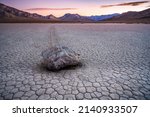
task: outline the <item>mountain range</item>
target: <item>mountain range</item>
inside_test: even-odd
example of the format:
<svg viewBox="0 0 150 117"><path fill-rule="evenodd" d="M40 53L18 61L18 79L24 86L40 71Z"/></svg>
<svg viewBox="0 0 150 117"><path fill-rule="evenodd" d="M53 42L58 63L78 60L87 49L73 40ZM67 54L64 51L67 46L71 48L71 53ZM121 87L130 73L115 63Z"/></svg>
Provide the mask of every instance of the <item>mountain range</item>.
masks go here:
<svg viewBox="0 0 150 117"><path fill-rule="evenodd" d="M27 22L31 23L34 22L57 22L90 22L88 23L95 22L104 22L109 23L113 22L118 23L150 23L150 9L144 10L145 11L135 12L128 12L120 14L115 13L115 14L102 15L90 16L82 16L78 14L72 14L68 13L61 17L55 17L55 16L51 14L47 16L43 16L35 13L30 13L23 11L17 9L0 3L0 22L15 22L13 23L20 22L20 23Z"/></svg>
<svg viewBox="0 0 150 117"><path fill-rule="evenodd" d="M130 12L122 13L121 15L115 16L111 18L103 20L103 22L119 23L150 23L150 8L139 12L128 11Z"/></svg>
<svg viewBox="0 0 150 117"><path fill-rule="evenodd" d="M60 21L71 22L92 22L93 20L85 16L81 16L78 14L72 14L68 13L58 19L62 20Z"/></svg>
<svg viewBox="0 0 150 117"><path fill-rule="evenodd" d="M87 17L90 18L91 20L98 21L102 21L113 17L116 16L121 15L117 13L113 13L115 14L102 15L98 16L100 15L91 16Z"/></svg>

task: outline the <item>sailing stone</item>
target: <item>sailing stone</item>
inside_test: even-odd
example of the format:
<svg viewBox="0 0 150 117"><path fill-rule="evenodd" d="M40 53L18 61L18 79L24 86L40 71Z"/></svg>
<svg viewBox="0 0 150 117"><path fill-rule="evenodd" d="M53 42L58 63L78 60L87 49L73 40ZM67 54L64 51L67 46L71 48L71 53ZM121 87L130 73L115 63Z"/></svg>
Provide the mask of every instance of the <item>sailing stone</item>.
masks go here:
<svg viewBox="0 0 150 117"><path fill-rule="evenodd" d="M61 46L57 46L49 48L48 49L42 52L42 56L44 60L43 61L43 65L48 69L52 71L55 70L53 71L57 70L60 70L67 67L71 66L75 66L80 64L80 59L79 54L78 54L72 50L67 47Z"/></svg>

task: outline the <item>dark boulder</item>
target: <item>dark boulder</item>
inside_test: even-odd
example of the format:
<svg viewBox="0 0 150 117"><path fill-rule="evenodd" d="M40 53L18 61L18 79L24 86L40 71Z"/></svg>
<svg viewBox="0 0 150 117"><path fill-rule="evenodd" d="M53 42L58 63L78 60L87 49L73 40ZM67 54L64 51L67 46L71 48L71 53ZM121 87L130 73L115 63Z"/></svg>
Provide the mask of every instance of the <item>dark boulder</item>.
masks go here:
<svg viewBox="0 0 150 117"><path fill-rule="evenodd" d="M56 70L60 70L67 67L71 66L75 66L80 64L79 54L78 54L72 50L67 47L61 46L63 47L56 46L54 47L52 47L42 52L42 56L44 60L43 59L43 64L46 68L47 66L47 69L54 71Z"/></svg>

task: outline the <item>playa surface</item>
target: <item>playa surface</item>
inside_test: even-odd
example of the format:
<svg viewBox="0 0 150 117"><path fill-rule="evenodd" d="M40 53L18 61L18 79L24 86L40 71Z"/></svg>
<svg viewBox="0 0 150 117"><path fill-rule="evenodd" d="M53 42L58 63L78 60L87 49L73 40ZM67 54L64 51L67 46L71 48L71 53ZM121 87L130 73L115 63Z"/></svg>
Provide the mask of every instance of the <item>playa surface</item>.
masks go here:
<svg viewBox="0 0 150 117"><path fill-rule="evenodd" d="M69 100L73 99L77 100L88 99L88 100L95 99L150 99L150 25L148 24L0 24L0 99L34 99ZM79 67L62 70L58 72L52 72L48 71L41 66L42 57L41 52L49 47L53 45L53 44L67 46L81 55L82 66ZM53 34L53 30L55 29Z"/></svg>

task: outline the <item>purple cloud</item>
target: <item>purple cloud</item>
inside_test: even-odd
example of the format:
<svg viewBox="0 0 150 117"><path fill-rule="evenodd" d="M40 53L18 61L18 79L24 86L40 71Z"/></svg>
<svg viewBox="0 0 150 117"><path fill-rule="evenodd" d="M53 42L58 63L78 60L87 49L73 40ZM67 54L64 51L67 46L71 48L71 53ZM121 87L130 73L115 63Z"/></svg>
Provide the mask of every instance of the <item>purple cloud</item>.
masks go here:
<svg viewBox="0 0 150 117"><path fill-rule="evenodd" d="M149 3L150 1L139 1L137 2L132 2L124 3L116 4L106 5L102 5L101 8L113 7L118 6L138 6L142 4Z"/></svg>

